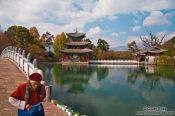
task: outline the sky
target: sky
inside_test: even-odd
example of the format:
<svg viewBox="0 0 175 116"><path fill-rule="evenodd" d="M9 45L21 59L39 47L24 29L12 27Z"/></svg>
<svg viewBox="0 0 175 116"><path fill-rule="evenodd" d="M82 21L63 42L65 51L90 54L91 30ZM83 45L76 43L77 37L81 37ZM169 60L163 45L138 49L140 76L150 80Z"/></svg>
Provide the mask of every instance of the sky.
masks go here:
<svg viewBox="0 0 175 116"><path fill-rule="evenodd" d="M140 36L147 36L150 31L155 34L159 37L166 35L166 37L164 41L169 39L175 35L175 0L0 0L0 21L1 29L4 30L13 25L20 25L29 28L35 26L38 30L41 35L47 31L56 36L62 32L68 33L75 32L76 28L77 28L79 32L83 32L86 33L86 37L89 38L96 45L99 38L105 39L109 44L111 48L115 48L121 46L127 46L127 43L133 41L140 43Z"/></svg>

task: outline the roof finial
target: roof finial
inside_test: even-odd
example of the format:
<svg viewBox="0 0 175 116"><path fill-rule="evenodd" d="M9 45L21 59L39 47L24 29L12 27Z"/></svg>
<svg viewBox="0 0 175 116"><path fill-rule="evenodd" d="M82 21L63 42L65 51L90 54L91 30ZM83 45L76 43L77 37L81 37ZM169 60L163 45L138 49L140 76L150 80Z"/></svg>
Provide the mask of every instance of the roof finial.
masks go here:
<svg viewBox="0 0 175 116"><path fill-rule="evenodd" d="M78 28L76 26L76 33L78 33Z"/></svg>

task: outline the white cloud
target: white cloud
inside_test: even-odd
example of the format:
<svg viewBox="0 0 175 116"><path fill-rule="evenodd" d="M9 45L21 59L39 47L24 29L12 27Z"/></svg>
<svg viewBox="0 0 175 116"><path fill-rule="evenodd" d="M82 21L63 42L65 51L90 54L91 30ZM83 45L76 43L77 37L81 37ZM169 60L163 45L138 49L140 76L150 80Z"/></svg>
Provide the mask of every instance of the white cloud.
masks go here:
<svg viewBox="0 0 175 116"><path fill-rule="evenodd" d="M3 24L2 27L8 27L12 25L22 25L29 28L29 27L36 26L41 34L49 30L53 34L59 33L63 31L68 32L73 32L76 27L80 30L85 30L85 25L89 23L89 22L98 21L105 17L112 21L117 19L118 14L128 13L143 12L150 12L158 10L167 10L175 8L174 0L117 0L65 0L67 1L61 0L51 0L53 1L47 0L0 0L0 22ZM116 41L116 39L107 37L111 32L107 35L103 35L102 29L98 26L88 30L87 37L99 38L100 37L107 40L112 46L116 46L122 43L124 40ZM111 34L114 36L123 35L127 32L115 32ZM166 15L165 13L165 17L172 16L172 14ZM135 28L134 30L138 30L139 27ZM136 19L140 21L142 19ZM166 17L164 22L166 22Z"/></svg>
<svg viewBox="0 0 175 116"><path fill-rule="evenodd" d="M117 46L126 45L128 45L124 42L126 41L118 38L116 37L123 35L127 34L125 33L127 32L115 32L111 33L111 36L109 36L104 33L107 33L98 26L95 27L90 29L87 33L87 37L88 37L92 40L93 44L97 45L96 44L99 38L106 40L110 46L108 47L113 48Z"/></svg>
<svg viewBox="0 0 175 116"><path fill-rule="evenodd" d="M141 28L141 26L137 25L133 27L132 28L133 33L134 32L138 32Z"/></svg>
<svg viewBox="0 0 175 116"><path fill-rule="evenodd" d="M136 43L140 43L141 41L139 36L128 36L126 40L126 43L131 43L129 42L135 41Z"/></svg>
<svg viewBox="0 0 175 116"><path fill-rule="evenodd" d="M115 37L119 36L119 33L115 32L114 31L111 35Z"/></svg>
<svg viewBox="0 0 175 116"><path fill-rule="evenodd" d="M103 38L104 39L103 33L102 29L98 26L92 28L90 28L86 35L87 35L87 37L91 39L94 45L95 43L95 46L99 38Z"/></svg>
<svg viewBox="0 0 175 116"><path fill-rule="evenodd" d="M36 26L41 34L48 31L55 35L63 31L66 32L71 32L75 31L76 26L80 31L87 30L84 26L90 22L104 20L103 18L107 18L111 21L118 20L118 14L123 14L132 13L136 15L135 23L136 27L135 25L131 30L136 32L140 30L141 26L139 25L143 18L141 14L145 12L151 12L151 20L156 20L157 21L150 23L153 24L161 23L165 24L169 23L168 18L174 16L174 12L164 14L158 11L163 10L167 10L175 8L175 4L174 0L115 0L65 0L67 1L61 0L26 0L2 0L0 3L0 23L3 23L2 27L8 27L12 25L21 25L29 28L33 26ZM133 41L140 42L139 36L128 36L126 32L110 32L109 29L104 29L108 31L104 31L100 26L97 26L90 29L87 33L87 37L91 39L94 44L96 44L99 38L105 39L109 44L110 48L125 45L123 46L127 46L127 43ZM149 17L148 15L146 24L150 25ZM157 20L156 16L159 16L162 21ZM167 38L171 36L172 37L174 33L167 35ZM157 15L154 14L155 11L158 12Z"/></svg>
<svg viewBox="0 0 175 116"><path fill-rule="evenodd" d="M121 35L125 35L127 33L125 32L113 32L111 35L111 36L116 37L120 35L121 37Z"/></svg>
<svg viewBox="0 0 175 116"><path fill-rule="evenodd" d="M100 35L102 31L100 27L98 26L95 27L90 29L87 34L90 36L93 36Z"/></svg>
<svg viewBox="0 0 175 116"><path fill-rule="evenodd" d="M156 37L158 37L159 40L163 37L165 38L163 39L162 44L165 42L171 39L172 37L175 37L175 32L161 31L156 33L152 33L157 36ZM144 37L146 37L149 38L150 36L148 34L146 35ZM165 37L164 37L165 36Z"/></svg>
<svg viewBox="0 0 175 116"><path fill-rule="evenodd" d="M166 16L166 14L165 16L162 12L158 11L152 11L150 15L151 16L146 17L144 21L143 22L144 27L145 26L160 25L167 25L171 24L171 23Z"/></svg>
<svg viewBox="0 0 175 116"><path fill-rule="evenodd" d="M174 5L175 1L173 0L144 0L143 5L142 3L143 6L142 7L143 12L144 11L150 11L148 12L152 11L163 10L167 10L174 9L175 7L175 3ZM140 0L142 1L143 1L143 0Z"/></svg>
<svg viewBox="0 0 175 116"><path fill-rule="evenodd" d="M88 8L84 8L92 4L92 2L83 2L82 7L83 8L87 10L79 10L75 4L78 0L75 1L71 0L64 1L60 0L54 0L51 2L48 0L41 0L43 1L37 0L28 0L30 1L22 0L15 0L13 1L8 0L4 1L1 1L0 8L1 8L0 15L0 22L3 23L3 28L5 24L6 28L12 25L22 25L29 28L29 27L36 26L41 34L47 31L51 31L51 33L55 34L59 33L63 31L70 31L72 32L76 27L81 30L82 30L85 24L90 21L91 14Z"/></svg>
<svg viewBox="0 0 175 116"><path fill-rule="evenodd" d="M156 35L158 38L162 38L165 34L165 38L163 39L163 43L169 40L173 37L175 37L175 32L167 32L163 31L161 32L157 32Z"/></svg>
<svg viewBox="0 0 175 116"><path fill-rule="evenodd" d="M157 10L165 10L174 9L175 7L174 3L175 4L174 0L121 0L97 0L95 4L94 9L92 9L92 16L95 18L99 18L107 16L110 16L115 14L130 13L138 12L142 12L144 11L149 12Z"/></svg>
<svg viewBox="0 0 175 116"><path fill-rule="evenodd" d="M168 40L172 38L173 37L175 37L175 32L171 32L167 33L164 31L160 32L155 33L155 34L160 40L165 34L165 37L163 41L163 43ZM138 44L142 44L142 42L140 38L140 36L128 36L125 42L125 43L129 43L133 41L134 41ZM146 37L149 38L149 35L142 35L142 37Z"/></svg>
<svg viewBox="0 0 175 116"><path fill-rule="evenodd" d="M117 16L113 15L111 16L110 16L107 18L111 21L113 21L117 19Z"/></svg>

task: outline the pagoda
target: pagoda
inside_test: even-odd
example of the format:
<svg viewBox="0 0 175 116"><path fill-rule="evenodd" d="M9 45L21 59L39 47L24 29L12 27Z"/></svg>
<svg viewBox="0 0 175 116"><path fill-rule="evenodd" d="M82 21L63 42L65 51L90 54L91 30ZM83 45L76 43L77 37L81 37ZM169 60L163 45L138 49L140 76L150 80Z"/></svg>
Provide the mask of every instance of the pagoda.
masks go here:
<svg viewBox="0 0 175 116"><path fill-rule="evenodd" d="M157 58L161 55L166 51L168 50L163 49L160 47L156 46L152 46L152 47L140 49L140 50L133 54L138 61L140 62L144 62L146 64L156 64L156 58Z"/></svg>
<svg viewBox="0 0 175 116"><path fill-rule="evenodd" d="M66 34L68 37L68 41L66 44L65 42L66 48L61 50L62 55L63 53L62 63L88 63L89 59L90 59L92 50L88 48L88 45L91 43L84 40L82 39L86 37L85 34L87 33L79 33L76 29L76 32L72 33L66 33Z"/></svg>

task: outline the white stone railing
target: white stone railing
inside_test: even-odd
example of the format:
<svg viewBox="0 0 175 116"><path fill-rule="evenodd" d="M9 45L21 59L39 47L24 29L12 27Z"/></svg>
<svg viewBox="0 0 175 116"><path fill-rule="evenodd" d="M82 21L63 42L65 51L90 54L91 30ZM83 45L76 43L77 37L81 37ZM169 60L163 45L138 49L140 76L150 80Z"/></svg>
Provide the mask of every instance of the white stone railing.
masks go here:
<svg viewBox="0 0 175 116"><path fill-rule="evenodd" d="M26 57L25 50L20 49L22 48L18 48L10 46L8 47L7 47L3 50L1 54L1 58L7 58L9 59L16 64L19 69L24 73L27 78L28 78L29 75L36 70L40 70L37 67L37 63L35 58L32 63L30 62L31 58L31 56L29 52Z"/></svg>
<svg viewBox="0 0 175 116"><path fill-rule="evenodd" d="M22 48L18 48L10 46L8 47L6 47L2 52L0 57L1 59L6 58L10 59L11 61L15 63L20 70L24 73L28 80L28 76L33 72L37 70L40 70L41 72L43 71L37 68L37 63L35 58L31 64L30 59L31 61L30 53L28 53L26 57L25 52L25 50L20 49ZM69 115L67 116L72 116L73 112L73 110L67 109L67 106L63 105L61 105L57 104L57 108L58 107L62 110L66 112ZM46 101L50 101L50 100L47 99L51 99L51 92L52 90L51 85L47 85L49 86L46 86ZM51 101L52 102L52 99Z"/></svg>
<svg viewBox="0 0 175 116"><path fill-rule="evenodd" d="M139 62L135 60L90 60L89 63L92 64L118 64L123 65L121 64L126 65L139 64Z"/></svg>

